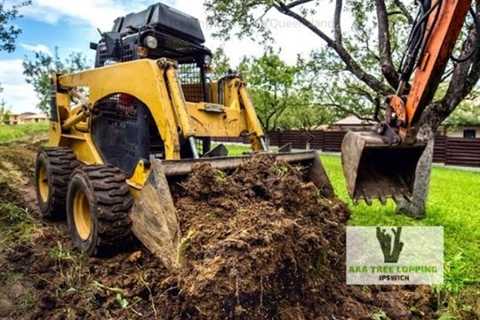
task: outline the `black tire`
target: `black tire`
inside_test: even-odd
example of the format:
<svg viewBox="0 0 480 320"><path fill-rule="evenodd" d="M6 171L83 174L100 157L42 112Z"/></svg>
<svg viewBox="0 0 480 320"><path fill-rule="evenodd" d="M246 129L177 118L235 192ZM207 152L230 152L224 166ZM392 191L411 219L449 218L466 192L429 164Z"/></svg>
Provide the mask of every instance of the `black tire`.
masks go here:
<svg viewBox="0 0 480 320"><path fill-rule="evenodd" d="M49 219L60 219L65 218L66 208L66 197L70 178L72 173L80 165L72 150L68 148L58 147L46 148L40 150L37 155L35 170L35 182L37 201L42 217Z"/></svg>
<svg viewBox="0 0 480 320"><path fill-rule="evenodd" d="M126 182L126 176L119 168L108 166L84 166L75 170L72 176L68 190L67 201L67 216L68 228L74 245L84 253L90 256L105 256L128 244L132 238L131 227L132 223L129 214L134 201L130 193L129 187Z"/></svg>

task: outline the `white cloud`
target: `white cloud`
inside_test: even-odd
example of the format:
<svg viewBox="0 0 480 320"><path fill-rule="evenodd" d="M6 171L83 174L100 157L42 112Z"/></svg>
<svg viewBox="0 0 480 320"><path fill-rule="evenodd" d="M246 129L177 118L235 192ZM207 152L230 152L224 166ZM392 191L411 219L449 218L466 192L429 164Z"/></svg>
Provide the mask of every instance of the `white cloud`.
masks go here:
<svg viewBox="0 0 480 320"><path fill-rule="evenodd" d="M103 30L109 30L115 18L133 12L142 10L156 1L150 0L138 0L134 1L124 0L84 0L80 1L68 0L34 0L33 5L23 9L24 15L37 20L53 24L60 24L66 22L73 24L83 23L91 26L93 31L97 27ZM281 48L284 59L292 63L296 60L297 54L308 54L311 50L324 46L323 42L309 30L292 19L280 14L273 10L264 19L274 34L276 45ZM263 52L263 48L255 42L248 40L237 40L233 39L227 43L218 40L208 36L207 45L213 48L221 46L225 48L226 52L236 64L245 55L258 55ZM180 0L163 0L164 3L171 5L180 10L199 18L206 34L210 35L213 30L209 28L206 22L206 13L203 5L204 1ZM317 9L318 13L312 18L312 22L328 33L332 28L332 20L334 9L332 2L328 0L323 0ZM344 16L344 21L348 26L350 18Z"/></svg>
<svg viewBox="0 0 480 320"><path fill-rule="evenodd" d="M32 86L26 83L23 74L22 59L10 59L8 60L0 60L0 84L4 90L0 95L0 99L4 99L8 107L12 109L12 112L16 113L34 111L38 111L36 107L38 100Z"/></svg>
<svg viewBox="0 0 480 320"><path fill-rule="evenodd" d="M50 49L45 45L41 44L29 44L23 43L19 45L26 50L34 52L38 52L43 53L50 55L52 55L52 53Z"/></svg>
<svg viewBox="0 0 480 320"><path fill-rule="evenodd" d="M60 0L34 0L32 5L22 9L22 13L27 17L51 24L59 24L65 22L69 22L73 24L78 23L86 23L95 28L99 28L102 30L108 30L112 27L114 19L132 11L141 10L153 2L146 0L135 1L121 0L84 0L80 1L68 0L58 1Z"/></svg>
<svg viewBox="0 0 480 320"><path fill-rule="evenodd" d="M306 55L315 49L318 49L326 45L319 37L302 25L291 18L273 10L265 16L263 20L272 32L275 41L274 46L281 48L281 55L288 63L295 63L298 54ZM239 63L244 55L252 55L256 56L260 55L264 52L264 48L256 42L246 39L238 40L232 36L231 40L227 42L221 41L210 36L214 30L207 23L207 14L203 5L204 1L180 0L176 0L174 6L178 9L198 18L201 21L204 32L207 36L207 46L212 48L223 47L233 63ZM333 28L333 19L334 5L331 1L323 0L317 13L314 17L310 19L315 25L328 34ZM343 20L345 30L348 30L350 24L351 18L345 16Z"/></svg>

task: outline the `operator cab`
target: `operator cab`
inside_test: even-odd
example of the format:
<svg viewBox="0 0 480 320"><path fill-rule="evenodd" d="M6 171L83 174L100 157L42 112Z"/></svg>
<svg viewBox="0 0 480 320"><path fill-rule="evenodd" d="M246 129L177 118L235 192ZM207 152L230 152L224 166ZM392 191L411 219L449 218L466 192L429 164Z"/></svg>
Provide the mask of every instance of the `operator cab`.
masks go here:
<svg viewBox="0 0 480 320"><path fill-rule="evenodd" d="M102 37L99 43L91 43L90 48L96 51L95 67L97 68L116 63L148 58L152 59L167 58L178 61L179 67L178 72L186 99L191 102L206 102L210 100L206 74L211 60L212 54L210 50L204 46L205 38L198 19L183 13L162 3L158 3L139 13L133 13L116 19L111 32L101 33Z"/></svg>

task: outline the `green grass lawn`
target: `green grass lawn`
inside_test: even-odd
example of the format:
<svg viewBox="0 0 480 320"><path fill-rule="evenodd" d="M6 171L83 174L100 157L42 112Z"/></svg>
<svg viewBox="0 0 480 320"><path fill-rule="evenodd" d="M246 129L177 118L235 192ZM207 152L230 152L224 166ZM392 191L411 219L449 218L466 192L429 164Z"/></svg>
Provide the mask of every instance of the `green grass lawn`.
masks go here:
<svg viewBox="0 0 480 320"><path fill-rule="evenodd" d="M43 123L22 124L13 126L7 125L0 125L0 143L5 143L35 135L45 133L48 131L48 122L41 122Z"/></svg>
<svg viewBox="0 0 480 320"><path fill-rule="evenodd" d="M364 203L355 206L348 196L342 171L340 157L323 155L322 160L338 196L348 204L352 212L351 225L360 226L444 226L445 246L445 287L450 291L456 291L467 284L480 284L480 172L472 172L443 168L433 168L427 211L427 218L423 220L415 220L402 215L396 215L394 203L390 200L386 207L377 202L370 206Z"/></svg>
<svg viewBox="0 0 480 320"><path fill-rule="evenodd" d="M228 150L229 156L240 156L244 154L246 152L251 152L251 148L245 145L228 144L226 146Z"/></svg>

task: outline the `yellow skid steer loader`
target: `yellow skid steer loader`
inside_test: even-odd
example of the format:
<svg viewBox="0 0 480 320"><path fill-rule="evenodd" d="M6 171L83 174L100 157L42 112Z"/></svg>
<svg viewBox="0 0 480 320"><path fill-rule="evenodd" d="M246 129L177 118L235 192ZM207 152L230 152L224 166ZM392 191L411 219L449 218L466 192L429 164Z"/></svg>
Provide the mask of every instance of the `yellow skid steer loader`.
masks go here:
<svg viewBox="0 0 480 320"><path fill-rule="evenodd" d="M198 20L161 4L156 4L141 12L118 18L111 32L103 33L101 42L90 44L96 52L95 69L73 74L58 74L52 77L51 123L49 133L49 146L39 152L36 165L36 180L38 201L43 217L56 218L66 215L70 234L76 247L90 255L99 255L121 245L134 235L169 268L177 268L176 254L181 237L169 184L176 177L188 175L195 164L205 163L222 170L233 170L252 156L228 157L226 148L222 145L212 148L211 139L217 137L249 137L253 153L268 152L262 129L244 83L238 74L229 74L217 81L208 80L208 69L211 53L203 44L205 40ZM332 188L317 154L312 152L274 154L278 160L301 164L308 168L307 177L317 185L325 196L333 196Z"/></svg>

